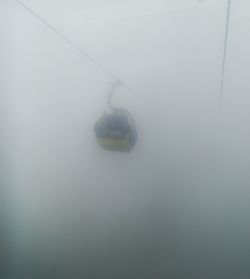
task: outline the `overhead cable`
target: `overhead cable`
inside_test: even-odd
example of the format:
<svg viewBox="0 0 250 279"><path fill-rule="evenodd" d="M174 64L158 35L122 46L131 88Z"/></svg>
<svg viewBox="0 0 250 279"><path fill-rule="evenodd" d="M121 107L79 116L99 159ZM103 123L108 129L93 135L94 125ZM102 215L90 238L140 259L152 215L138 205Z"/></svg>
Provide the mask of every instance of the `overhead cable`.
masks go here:
<svg viewBox="0 0 250 279"><path fill-rule="evenodd" d="M88 58L91 62L95 64L104 72L113 79L114 79L114 83L118 81L133 94L141 98L143 97L137 93L123 81L110 71L106 68L104 66L91 56L78 45L62 33L56 28L47 21L33 10L26 5L22 2L18 0L14 0L20 5L28 12L42 23L49 29L55 33L59 37L64 41L67 43L82 55Z"/></svg>

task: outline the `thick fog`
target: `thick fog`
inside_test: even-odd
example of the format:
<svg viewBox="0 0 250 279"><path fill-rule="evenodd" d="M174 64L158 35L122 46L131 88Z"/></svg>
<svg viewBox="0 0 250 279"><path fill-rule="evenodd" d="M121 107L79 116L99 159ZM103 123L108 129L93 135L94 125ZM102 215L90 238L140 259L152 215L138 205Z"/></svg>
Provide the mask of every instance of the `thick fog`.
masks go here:
<svg viewBox="0 0 250 279"><path fill-rule="evenodd" d="M134 94L123 86L119 87L112 101L115 105L128 109L134 117L138 133L138 143L130 153L104 151L95 141L94 124L104 111L108 111L107 95L113 79L63 40L15 1L0 0L1 55L0 78L0 184L0 257L1 261L0 278L45 278L128 279L164 278L189 279L231 278L244 279L250 277L250 176L249 172L250 154L249 144L250 140L250 84L249 80L250 64L250 3L246 0L232 0L221 115L219 111L220 86L227 7L227 0L70 0L22 0L25 4L127 84L139 95Z"/></svg>

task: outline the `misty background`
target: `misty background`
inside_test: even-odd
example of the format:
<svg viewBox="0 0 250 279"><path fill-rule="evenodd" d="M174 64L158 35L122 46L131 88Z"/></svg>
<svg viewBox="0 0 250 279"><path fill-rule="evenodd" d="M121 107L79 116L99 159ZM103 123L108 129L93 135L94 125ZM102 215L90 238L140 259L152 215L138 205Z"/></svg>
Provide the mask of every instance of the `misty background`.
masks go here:
<svg viewBox="0 0 250 279"><path fill-rule="evenodd" d="M249 74L250 70L250 3L246 0L232 0L223 100L222 118L219 117L219 96L227 2L223 0L105 0L58 0L50 1L28 0L23 2L118 76L138 93L138 98L122 86L113 99L114 103L129 110L135 119L139 137L137 145L131 153L125 154L104 151L96 144L93 128L95 122L107 108L107 95L112 79L53 33L14 1L0 0L1 57L0 72L0 184L0 244L0 278L131 278L236 278L250 278L250 192L249 188L250 92Z"/></svg>

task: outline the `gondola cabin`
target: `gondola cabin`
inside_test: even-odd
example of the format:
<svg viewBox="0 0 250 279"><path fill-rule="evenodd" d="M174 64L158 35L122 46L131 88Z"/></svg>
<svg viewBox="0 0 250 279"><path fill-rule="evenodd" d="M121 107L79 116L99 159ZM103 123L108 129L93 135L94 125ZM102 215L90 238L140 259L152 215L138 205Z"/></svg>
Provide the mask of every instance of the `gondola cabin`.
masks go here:
<svg viewBox="0 0 250 279"><path fill-rule="evenodd" d="M99 119L95 125L95 132L97 141L99 145L103 148L107 150L119 151L128 152L133 149L137 141L137 133L133 118L127 113L117 111L119 112L106 113Z"/></svg>

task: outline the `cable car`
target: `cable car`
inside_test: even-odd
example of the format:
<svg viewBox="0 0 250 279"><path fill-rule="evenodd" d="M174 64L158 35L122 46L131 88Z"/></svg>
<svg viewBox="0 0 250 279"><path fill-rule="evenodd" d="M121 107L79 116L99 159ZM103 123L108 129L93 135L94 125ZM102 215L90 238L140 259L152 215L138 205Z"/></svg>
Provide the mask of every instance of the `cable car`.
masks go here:
<svg viewBox="0 0 250 279"><path fill-rule="evenodd" d="M103 148L107 150L128 152L132 150L135 145L137 141L137 132L134 120L133 119L129 112L123 109L118 109L111 106L110 101L115 89L117 85L116 83L112 89L109 99L109 105L112 111L111 113L106 113L96 122L94 130L96 135L97 143Z"/></svg>
<svg viewBox="0 0 250 279"><path fill-rule="evenodd" d="M95 131L98 144L105 149L109 150L118 151L122 151L129 152L135 145L137 141L137 135L136 128L134 122L132 118L128 113L122 112L114 112L109 114L105 113L97 122L95 125Z"/></svg>

